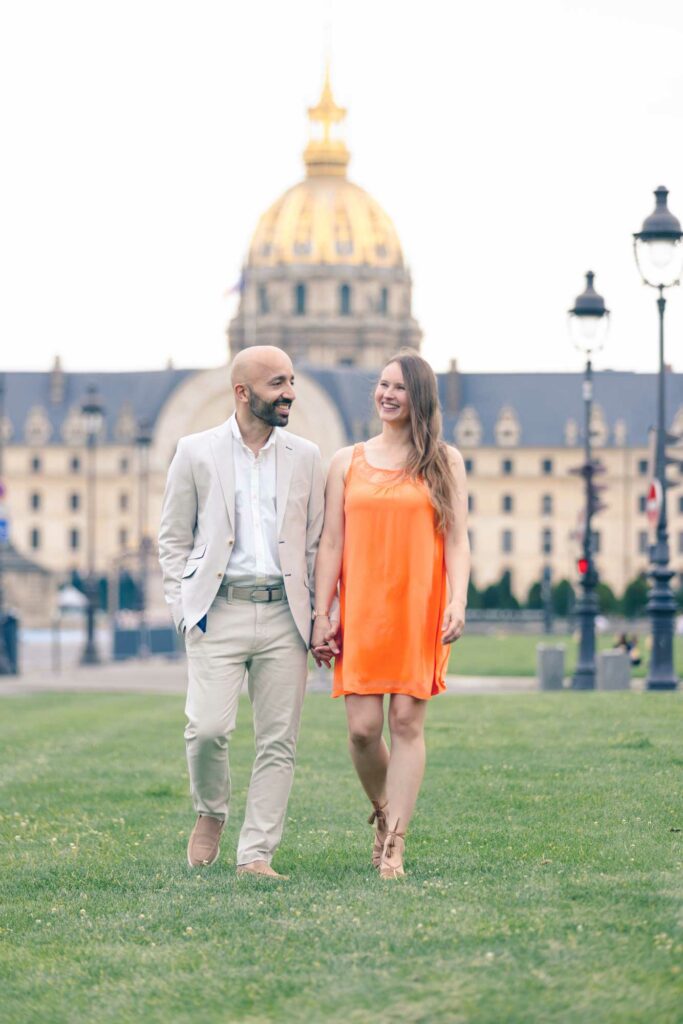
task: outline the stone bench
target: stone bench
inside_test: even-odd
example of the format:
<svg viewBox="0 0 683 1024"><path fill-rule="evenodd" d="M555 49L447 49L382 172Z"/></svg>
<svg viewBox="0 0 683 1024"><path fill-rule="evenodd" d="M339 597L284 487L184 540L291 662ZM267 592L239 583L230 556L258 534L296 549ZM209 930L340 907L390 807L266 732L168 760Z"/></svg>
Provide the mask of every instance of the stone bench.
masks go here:
<svg viewBox="0 0 683 1024"><path fill-rule="evenodd" d="M608 650L600 652L597 656L596 689L602 691L629 690L631 679L631 666L629 654L619 650Z"/></svg>
<svg viewBox="0 0 683 1024"><path fill-rule="evenodd" d="M565 654L565 646L561 644L550 645L546 644L538 644L536 649L537 657L537 677L540 691L557 691L563 689Z"/></svg>

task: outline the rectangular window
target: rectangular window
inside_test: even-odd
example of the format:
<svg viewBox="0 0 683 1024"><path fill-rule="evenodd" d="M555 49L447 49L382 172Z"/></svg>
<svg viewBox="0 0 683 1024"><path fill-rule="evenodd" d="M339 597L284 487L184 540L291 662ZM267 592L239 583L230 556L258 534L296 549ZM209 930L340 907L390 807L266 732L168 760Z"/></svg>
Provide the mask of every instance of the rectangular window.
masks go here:
<svg viewBox="0 0 683 1024"><path fill-rule="evenodd" d="M42 468L42 462L40 456L32 456L30 466L31 472L35 473L39 473Z"/></svg>
<svg viewBox="0 0 683 1024"><path fill-rule="evenodd" d="M126 492L119 494L119 507L121 511L127 511L129 507L129 496Z"/></svg>
<svg viewBox="0 0 683 1024"><path fill-rule="evenodd" d="M74 456L70 459L69 467L71 472L76 473L80 472L81 466L81 462L80 457Z"/></svg>
<svg viewBox="0 0 683 1024"><path fill-rule="evenodd" d="M647 495L639 495L637 501L637 509L639 513L645 513L646 511Z"/></svg>
<svg viewBox="0 0 683 1024"><path fill-rule="evenodd" d="M80 493L72 493L69 497L69 506L72 511L79 511L81 504Z"/></svg>
<svg viewBox="0 0 683 1024"><path fill-rule="evenodd" d="M638 475L644 476L648 475L649 464L647 459L642 459L638 461Z"/></svg>
<svg viewBox="0 0 683 1024"><path fill-rule="evenodd" d="M381 289L380 296L379 311L381 315L388 315L389 296L388 288L384 287Z"/></svg>
<svg viewBox="0 0 683 1024"><path fill-rule="evenodd" d="M468 536L470 551L474 551L474 546L475 538L474 531L468 529Z"/></svg>
<svg viewBox="0 0 683 1024"><path fill-rule="evenodd" d="M511 513L513 510L513 495L502 495L502 511L505 513Z"/></svg>
<svg viewBox="0 0 683 1024"><path fill-rule="evenodd" d="M503 459L501 465L501 470L503 475L512 475L513 471L513 461L510 459Z"/></svg>
<svg viewBox="0 0 683 1024"><path fill-rule="evenodd" d="M683 531L679 531L678 536L678 553L679 555L683 554ZM680 584L683 586L683 583Z"/></svg>
<svg viewBox="0 0 683 1024"><path fill-rule="evenodd" d="M258 289L258 295L259 313L264 315L269 313L269 304L267 288L261 284Z"/></svg>
<svg viewBox="0 0 683 1024"><path fill-rule="evenodd" d="M594 554L599 554L601 549L601 535L599 531L592 531L592 550Z"/></svg>
<svg viewBox="0 0 683 1024"><path fill-rule="evenodd" d="M474 463L473 459L469 458L465 458L464 462L465 466L466 474L470 474L474 472Z"/></svg>
<svg viewBox="0 0 683 1024"><path fill-rule="evenodd" d="M648 554L648 536L647 531L639 531L638 536L638 552L641 554Z"/></svg>
<svg viewBox="0 0 683 1024"><path fill-rule="evenodd" d="M71 550L78 550L80 546L80 531L76 528L74 528L69 531L69 546Z"/></svg>
<svg viewBox="0 0 683 1024"><path fill-rule="evenodd" d="M542 460L541 465L541 471L543 475L552 475L553 471L553 459L547 458Z"/></svg>
<svg viewBox="0 0 683 1024"><path fill-rule="evenodd" d="M35 492L30 495L30 508L34 511L39 511L41 507L41 494Z"/></svg>
<svg viewBox="0 0 683 1024"><path fill-rule="evenodd" d="M127 547L128 543L128 531L123 528L119 530L119 543L122 548Z"/></svg>
<svg viewBox="0 0 683 1024"><path fill-rule="evenodd" d="M501 545L503 553L511 553L513 550L513 534L511 530L507 529L502 531L501 539L502 543Z"/></svg>
<svg viewBox="0 0 683 1024"><path fill-rule="evenodd" d="M552 554L553 544L553 540L552 531L549 529L543 529L541 537L541 548L542 554L547 555Z"/></svg>
<svg viewBox="0 0 683 1024"><path fill-rule="evenodd" d="M126 457L122 457L119 463L120 471L123 475L129 472L129 459Z"/></svg>
<svg viewBox="0 0 683 1024"><path fill-rule="evenodd" d="M40 548L41 544L41 534L39 528L33 528L30 532L30 544L31 548L35 550Z"/></svg>
<svg viewBox="0 0 683 1024"><path fill-rule="evenodd" d="M473 512L475 505L475 499L473 494L469 493L468 496L468 512Z"/></svg>
<svg viewBox="0 0 683 1024"><path fill-rule="evenodd" d="M295 286L295 315L304 315L306 312L306 286L302 283L300 283Z"/></svg>
<svg viewBox="0 0 683 1024"><path fill-rule="evenodd" d="M679 514L683 514L683 497L679 497L678 500L678 510Z"/></svg>
<svg viewBox="0 0 683 1024"><path fill-rule="evenodd" d="M541 511L543 515L551 515L553 512L553 499L552 495L548 494L542 495Z"/></svg>

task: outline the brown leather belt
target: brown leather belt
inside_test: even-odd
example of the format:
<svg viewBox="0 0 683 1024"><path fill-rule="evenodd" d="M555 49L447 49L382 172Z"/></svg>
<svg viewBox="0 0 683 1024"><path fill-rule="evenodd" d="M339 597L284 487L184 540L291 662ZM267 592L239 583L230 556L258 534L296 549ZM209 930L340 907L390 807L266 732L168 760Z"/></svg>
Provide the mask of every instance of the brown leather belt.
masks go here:
<svg viewBox="0 0 683 1024"><path fill-rule="evenodd" d="M226 598L229 603L235 601L249 601L253 603L270 603L282 601L287 599L284 583L275 584L237 585L223 582L219 588L218 594Z"/></svg>

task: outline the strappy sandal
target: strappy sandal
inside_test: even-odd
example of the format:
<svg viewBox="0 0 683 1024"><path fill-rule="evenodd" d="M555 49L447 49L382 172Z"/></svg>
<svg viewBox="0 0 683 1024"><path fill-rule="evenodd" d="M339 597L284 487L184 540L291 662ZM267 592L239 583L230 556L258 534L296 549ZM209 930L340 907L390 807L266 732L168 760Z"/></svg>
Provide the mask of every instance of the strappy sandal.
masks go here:
<svg viewBox="0 0 683 1024"><path fill-rule="evenodd" d="M384 879L393 879L404 876L403 857L405 846L405 832L398 832L399 820L397 819L395 827L387 831L379 869L380 877Z"/></svg>
<svg viewBox="0 0 683 1024"><path fill-rule="evenodd" d="M385 842L387 833L387 820L385 810L387 806L387 801L383 804L373 800L373 810L368 819L368 823L371 825L375 824L375 835L372 853L372 864L374 868L379 869Z"/></svg>

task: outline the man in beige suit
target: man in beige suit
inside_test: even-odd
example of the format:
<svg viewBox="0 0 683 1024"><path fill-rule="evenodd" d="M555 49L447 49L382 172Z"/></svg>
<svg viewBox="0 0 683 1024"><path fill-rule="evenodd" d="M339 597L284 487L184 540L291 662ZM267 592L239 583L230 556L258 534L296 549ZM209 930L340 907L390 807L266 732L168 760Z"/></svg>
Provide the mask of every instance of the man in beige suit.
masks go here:
<svg viewBox="0 0 683 1024"><path fill-rule="evenodd" d="M295 751L305 687L311 626L314 561L323 519L323 477L319 450L314 444L284 430L295 395L292 364L283 350L260 345L237 354L231 372L236 411L227 422L214 429L181 438L169 470L160 526L159 549L166 598L178 630L184 635L189 667L185 736L191 788L197 820L188 845L188 863L194 867L212 864L218 857L220 836L228 816L230 793L228 741L235 726L238 700L246 673L253 711L256 751L237 856L238 871L278 877L270 863L280 841L294 769Z"/></svg>

